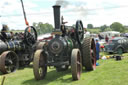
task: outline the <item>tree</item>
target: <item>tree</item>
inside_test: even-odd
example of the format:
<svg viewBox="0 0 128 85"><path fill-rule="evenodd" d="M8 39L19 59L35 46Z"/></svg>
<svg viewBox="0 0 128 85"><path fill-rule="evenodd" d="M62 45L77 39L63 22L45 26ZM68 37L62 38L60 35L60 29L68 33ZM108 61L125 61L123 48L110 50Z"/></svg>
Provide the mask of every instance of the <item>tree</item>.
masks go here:
<svg viewBox="0 0 128 85"><path fill-rule="evenodd" d="M87 28L92 29L93 27L93 25L92 24L88 24L87 27Z"/></svg>
<svg viewBox="0 0 128 85"><path fill-rule="evenodd" d="M48 33L52 32L53 28L54 27L50 24L49 23L45 23L45 24L41 22L37 23L34 22L33 25L35 27L38 34L39 35L44 33Z"/></svg>
<svg viewBox="0 0 128 85"><path fill-rule="evenodd" d="M111 28L107 28L103 31L112 31L112 29Z"/></svg>
<svg viewBox="0 0 128 85"><path fill-rule="evenodd" d="M76 24L73 24L72 27L76 27Z"/></svg>
<svg viewBox="0 0 128 85"><path fill-rule="evenodd" d="M115 22L111 24L110 27L113 31L115 31L124 32L125 28L124 27L121 23L117 22Z"/></svg>
<svg viewBox="0 0 128 85"><path fill-rule="evenodd" d="M105 31L106 28L107 30L107 25L104 25L100 27L101 32Z"/></svg>

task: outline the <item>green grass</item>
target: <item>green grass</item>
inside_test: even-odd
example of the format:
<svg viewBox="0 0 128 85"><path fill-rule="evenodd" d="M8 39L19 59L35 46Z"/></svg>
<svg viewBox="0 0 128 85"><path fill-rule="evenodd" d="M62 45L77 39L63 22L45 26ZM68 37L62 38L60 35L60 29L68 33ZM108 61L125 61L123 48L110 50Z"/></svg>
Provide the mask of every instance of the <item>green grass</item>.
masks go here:
<svg viewBox="0 0 128 85"><path fill-rule="evenodd" d="M34 79L32 66L30 66L30 67L18 70L16 72L9 74L5 75L1 75L0 77L0 81L2 81L2 77L5 76L6 76L6 78L4 84L5 85L128 85L128 57L124 57L121 61L116 61L115 59L99 60L100 66L97 66L96 70L88 72L83 69L80 80L76 81L72 81L71 69L68 70L63 72L56 72L56 70L54 68L48 69L48 72L46 78L43 80L37 81ZM128 53L122 55L127 56L128 56ZM101 53L103 56L104 54L107 55L105 53Z"/></svg>
<svg viewBox="0 0 128 85"><path fill-rule="evenodd" d="M100 29L87 29L87 31L89 31L91 33L99 33L100 31Z"/></svg>
<svg viewBox="0 0 128 85"><path fill-rule="evenodd" d="M24 34L24 30L12 30L13 33L15 33L18 32L16 33L23 32ZM11 32L11 31L10 30L10 32Z"/></svg>

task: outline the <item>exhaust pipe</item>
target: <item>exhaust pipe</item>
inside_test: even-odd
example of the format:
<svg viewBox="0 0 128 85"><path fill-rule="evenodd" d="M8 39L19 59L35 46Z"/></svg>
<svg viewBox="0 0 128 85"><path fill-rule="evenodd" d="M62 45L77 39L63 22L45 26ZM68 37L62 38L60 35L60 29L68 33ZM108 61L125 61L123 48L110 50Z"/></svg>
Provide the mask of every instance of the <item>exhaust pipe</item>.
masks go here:
<svg viewBox="0 0 128 85"><path fill-rule="evenodd" d="M54 5L53 7L54 15L54 19L55 29L58 29L59 31L60 27L60 7L62 6L58 5Z"/></svg>

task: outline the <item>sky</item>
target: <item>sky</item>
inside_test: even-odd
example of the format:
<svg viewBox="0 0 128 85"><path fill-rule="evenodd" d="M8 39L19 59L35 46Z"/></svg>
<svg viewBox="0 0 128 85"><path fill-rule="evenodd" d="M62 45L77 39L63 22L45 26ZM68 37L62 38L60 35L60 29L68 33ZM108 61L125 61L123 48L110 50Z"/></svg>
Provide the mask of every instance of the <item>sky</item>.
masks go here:
<svg viewBox="0 0 128 85"><path fill-rule="evenodd" d="M54 28L54 23L53 10L52 6L56 4L57 4L61 5L61 16L65 17L64 18L64 22L65 21L69 22L65 25L70 25L75 24L77 20L82 20L84 27L87 27L87 24L93 24L94 27L96 27L104 25L110 25L114 22L119 22L124 25L128 25L128 0L23 0L26 14L27 15L27 19L30 25L32 25L34 21L35 22L37 23L40 22L52 24ZM2 24L6 24L8 25L10 29L20 30L24 30L26 27L23 14L22 8L20 0L0 0L0 29L2 28Z"/></svg>

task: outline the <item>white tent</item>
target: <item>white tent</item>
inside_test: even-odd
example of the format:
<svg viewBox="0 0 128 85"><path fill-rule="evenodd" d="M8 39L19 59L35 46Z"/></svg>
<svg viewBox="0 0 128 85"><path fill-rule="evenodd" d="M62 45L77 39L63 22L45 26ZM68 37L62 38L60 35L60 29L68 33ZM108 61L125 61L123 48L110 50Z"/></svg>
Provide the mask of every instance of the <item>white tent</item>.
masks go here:
<svg viewBox="0 0 128 85"><path fill-rule="evenodd" d="M109 31L105 32L102 32L99 34L105 38L107 35L109 38L114 37L119 37L120 36L120 32L114 31Z"/></svg>

